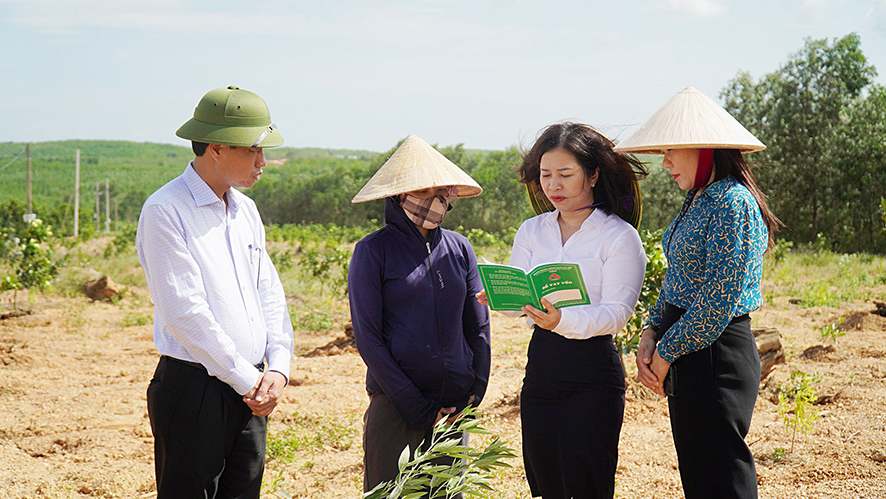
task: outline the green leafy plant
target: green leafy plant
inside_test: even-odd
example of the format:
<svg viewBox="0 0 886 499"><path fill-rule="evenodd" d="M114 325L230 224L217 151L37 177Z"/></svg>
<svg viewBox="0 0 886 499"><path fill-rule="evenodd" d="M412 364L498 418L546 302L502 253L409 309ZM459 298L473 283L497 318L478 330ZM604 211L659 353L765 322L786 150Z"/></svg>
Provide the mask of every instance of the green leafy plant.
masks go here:
<svg viewBox="0 0 886 499"><path fill-rule="evenodd" d="M795 369L791 372L790 379L780 387L778 412L782 418L787 431L791 432L791 446L790 453L793 452L796 434L798 430L808 435L818 417L818 412L814 409L813 404L816 399L815 387L821 380L821 376L817 373L810 375Z"/></svg>
<svg viewBox="0 0 886 499"><path fill-rule="evenodd" d="M840 329L840 325L844 322L844 318L841 317L837 322L817 329L820 335L822 342L828 341L835 344L838 342L838 338L845 335L846 333Z"/></svg>
<svg viewBox="0 0 886 499"><path fill-rule="evenodd" d="M786 256L791 250L793 246L793 242L780 238L776 240L775 246L770 249L768 254L773 258L776 264L777 264L784 260Z"/></svg>
<svg viewBox="0 0 886 499"><path fill-rule="evenodd" d="M263 481L261 489L261 495L266 497L269 495L283 499L291 499L292 495L283 488L289 484L283 477L283 471L281 468L271 480L270 482ZM269 477L266 473L265 478Z"/></svg>
<svg viewBox="0 0 886 499"><path fill-rule="evenodd" d="M624 356L637 350L644 323L647 319L650 308L654 305L658 298L665 273L667 269L667 261L661 245L662 230L657 231L642 231L641 237L647 258L646 272L638 303L634 313L623 330L614 338L617 351L619 352L624 372L628 376Z"/></svg>
<svg viewBox="0 0 886 499"><path fill-rule="evenodd" d="M314 245L303 249L300 266L320 281L320 288L321 294L326 284L334 294L347 294L347 278L351 255L351 251L334 242L328 242L323 245Z"/></svg>
<svg viewBox="0 0 886 499"><path fill-rule="evenodd" d="M104 250L103 255L106 258L123 253L134 248L137 230L137 224L132 223L118 222L118 229L114 238Z"/></svg>
<svg viewBox="0 0 886 499"><path fill-rule="evenodd" d="M42 292L49 288L52 282L56 278L61 263L52 259L52 254L46 243L52 235L52 230L50 226L45 224L39 219L35 219L30 222L24 224L3 229L1 236L5 239L4 245L12 250L5 253L5 259L13 268L13 272L0 280L0 291L13 290L13 308L17 308L17 291L36 288Z"/></svg>
<svg viewBox="0 0 886 499"><path fill-rule="evenodd" d="M335 323L333 318L330 314L314 309L310 309L304 310L299 308L295 308L290 311L290 316L293 327L299 330L312 332L325 331L333 327Z"/></svg>
<svg viewBox="0 0 886 499"><path fill-rule="evenodd" d="M786 449L785 449L781 447L776 447L773 451L771 455L772 459L776 461L779 461L785 457L786 453Z"/></svg>
<svg viewBox="0 0 886 499"><path fill-rule="evenodd" d="M290 250L270 250L268 254L277 272L282 273L292 268L294 264Z"/></svg>
<svg viewBox="0 0 886 499"><path fill-rule="evenodd" d="M489 483L496 468L511 467L502 460L516 457L515 451L497 437L483 449L462 445L461 432L473 434L488 434L489 432L481 427L475 408L467 407L456 422L450 424L443 419L435 425L432 439L425 451L421 445L411 458L408 445L401 454L398 463L399 475L393 480L382 483L363 495L363 499L415 499L423 497L438 498L450 498L459 495L488 498L487 493L493 490ZM451 465L435 464L440 457L452 459Z"/></svg>
<svg viewBox="0 0 886 499"><path fill-rule="evenodd" d="M365 227L330 224L305 223L293 224L289 223L281 225L273 224L266 226L266 239L269 241L297 243L304 245L317 244L325 242L336 243L354 243L369 233L377 229L377 224L374 222Z"/></svg>
<svg viewBox="0 0 886 499"><path fill-rule="evenodd" d="M484 259L499 263L507 262L510 255L511 248L516 231L516 227L513 227L495 232L488 232L479 228L466 229L464 226L460 225L453 230L468 238L480 262Z"/></svg>

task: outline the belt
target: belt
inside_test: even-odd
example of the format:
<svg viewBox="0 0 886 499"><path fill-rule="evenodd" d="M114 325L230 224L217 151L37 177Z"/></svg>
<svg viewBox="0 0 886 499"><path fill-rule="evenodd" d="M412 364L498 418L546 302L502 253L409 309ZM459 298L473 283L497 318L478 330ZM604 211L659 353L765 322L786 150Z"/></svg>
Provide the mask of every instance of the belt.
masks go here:
<svg viewBox="0 0 886 499"><path fill-rule="evenodd" d="M168 361L172 361L192 367L200 369L206 371L206 368L202 364L195 362L188 361L180 359L166 355L162 355L160 359L167 359ZM260 372L264 372L265 368L264 363L262 362L253 366Z"/></svg>

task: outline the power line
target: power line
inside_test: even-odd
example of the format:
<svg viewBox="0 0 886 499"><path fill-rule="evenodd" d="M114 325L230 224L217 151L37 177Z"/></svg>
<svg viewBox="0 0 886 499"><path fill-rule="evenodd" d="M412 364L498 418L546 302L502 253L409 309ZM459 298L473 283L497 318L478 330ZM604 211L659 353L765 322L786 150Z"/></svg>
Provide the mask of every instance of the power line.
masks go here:
<svg viewBox="0 0 886 499"><path fill-rule="evenodd" d="M17 159L23 154L25 153L27 146L25 146L20 153L19 153L10 161L5 165L2 167L0 167L0 171L2 171L11 165Z"/></svg>

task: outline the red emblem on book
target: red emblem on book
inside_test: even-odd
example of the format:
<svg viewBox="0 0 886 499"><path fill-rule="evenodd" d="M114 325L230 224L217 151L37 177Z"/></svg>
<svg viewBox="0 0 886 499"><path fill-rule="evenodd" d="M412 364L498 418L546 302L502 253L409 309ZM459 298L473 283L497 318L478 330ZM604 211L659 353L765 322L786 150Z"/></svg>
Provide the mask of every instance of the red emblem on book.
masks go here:
<svg viewBox="0 0 886 499"><path fill-rule="evenodd" d="M549 280L551 281L555 281L561 279L561 278L562 277L555 273L553 273L549 276Z"/></svg>

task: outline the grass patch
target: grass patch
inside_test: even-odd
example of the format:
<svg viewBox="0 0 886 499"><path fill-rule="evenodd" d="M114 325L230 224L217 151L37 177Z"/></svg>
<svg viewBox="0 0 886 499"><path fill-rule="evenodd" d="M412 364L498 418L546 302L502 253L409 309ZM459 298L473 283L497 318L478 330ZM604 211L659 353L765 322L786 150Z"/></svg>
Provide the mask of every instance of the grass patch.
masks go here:
<svg viewBox="0 0 886 499"><path fill-rule="evenodd" d="M765 295L767 304L775 303L775 297L784 296L796 299L798 305L804 308L823 306L828 307L838 307L848 303L860 303L878 296L886 296L886 257L877 255L863 254L840 254L827 251L790 251L782 256L780 261L768 256L764 262L763 276L767 284Z"/></svg>
<svg viewBox="0 0 886 499"><path fill-rule="evenodd" d="M305 309L295 309L290 312L290 315L294 329L304 331L316 332L329 330L334 326L335 322L334 318L329 314L319 310Z"/></svg>
<svg viewBox="0 0 886 499"><path fill-rule="evenodd" d="M131 312L126 314L120 322L120 327L142 326L150 324L153 322L153 313Z"/></svg>
<svg viewBox="0 0 886 499"><path fill-rule="evenodd" d="M277 460L288 463L295 460L299 452L306 449L329 448L339 451L344 451L350 448L357 433L355 426L356 416L350 414L345 418L324 415L318 416L295 413L284 418L280 423L284 425L284 429L268 436L266 453L269 460Z"/></svg>

